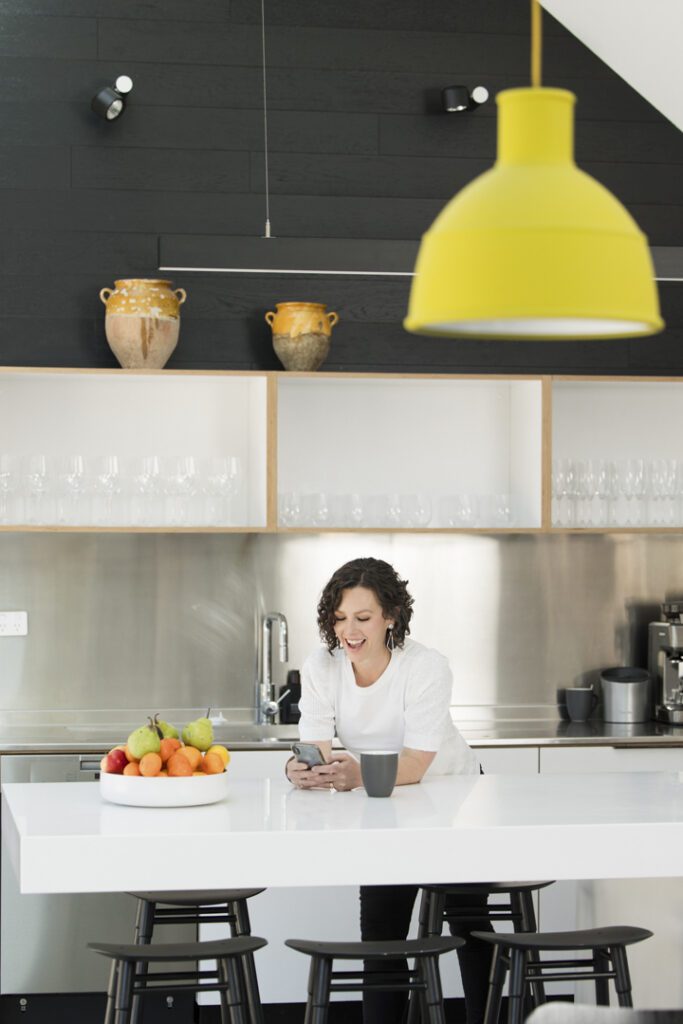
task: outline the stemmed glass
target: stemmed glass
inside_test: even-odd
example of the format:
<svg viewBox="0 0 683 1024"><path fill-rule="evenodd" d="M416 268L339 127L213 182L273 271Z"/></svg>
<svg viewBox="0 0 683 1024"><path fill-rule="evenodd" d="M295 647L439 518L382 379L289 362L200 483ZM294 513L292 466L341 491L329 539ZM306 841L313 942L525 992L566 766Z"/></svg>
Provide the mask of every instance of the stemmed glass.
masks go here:
<svg viewBox="0 0 683 1024"><path fill-rule="evenodd" d="M48 500L50 492L50 481L48 475L47 459L45 455L30 455L25 457L24 467L24 477L26 489L26 498L25 502L27 523L34 524L49 522Z"/></svg>
<svg viewBox="0 0 683 1024"><path fill-rule="evenodd" d="M596 471L595 492L598 499L598 526L614 525L616 518L616 511L615 504L619 496L618 476L615 463L609 460L597 460Z"/></svg>
<svg viewBox="0 0 683 1024"><path fill-rule="evenodd" d="M20 477L19 460L16 455L2 454L0 458L0 523L5 524L13 523L19 521L15 504L15 495L18 490Z"/></svg>
<svg viewBox="0 0 683 1024"><path fill-rule="evenodd" d="M239 458L235 456L215 456L209 458L206 471L206 481L203 488L206 501L207 516L210 524L217 525L228 525L232 522L231 507L231 499L238 493L240 482L241 471ZM283 500L287 495L282 495Z"/></svg>
<svg viewBox="0 0 683 1024"><path fill-rule="evenodd" d="M159 457L155 455L138 457L132 461L131 472L131 481L132 492L130 512L130 517L133 524L146 526L155 525L162 521L160 502L162 494L162 486Z"/></svg>
<svg viewBox="0 0 683 1024"><path fill-rule="evenodd" d="M82 455L68 455L63 458L59 464L58 475L57 500L57 523L62 524L78 525L88 521L86 501L87 484L84 459Z"/></svg>
<svg viewBox="0 0 683 1024"><path fill-rule="evenodd" d="M197 492L197 476L194 456L170 456L162 459L160 464L161 486L164 497L165 521L171 525L186 525L192 520L191 507L192 499Z"/></svg>
<svg viewBox="0 0 683 1024"><path fill-rule="evenodd" d="M637 525L640 520L640 504L646 492L645 464L643 458L624 459L618 466L620 492L626 498L626 510L625 525ZM636 499L635 506L635 513L632 519L632 508L631 503L634 498Z"/></svg>
<svg viewBox="0 0 683 1024"><path fill-rule="evenodd" d="M93 518L97 525L114 525L119 517L118 500L122 490L118 455L97 456L93 461Z"/></svg>
<svg viewBox="0 0 683 1024"><path fill-rule="evenodd" d="M591 526L593 522L593 500L596 496L597 480L597 472L594 460L578 460L576 464L576 490L578 495L577 508L577 522L579 526Z"/></svg>

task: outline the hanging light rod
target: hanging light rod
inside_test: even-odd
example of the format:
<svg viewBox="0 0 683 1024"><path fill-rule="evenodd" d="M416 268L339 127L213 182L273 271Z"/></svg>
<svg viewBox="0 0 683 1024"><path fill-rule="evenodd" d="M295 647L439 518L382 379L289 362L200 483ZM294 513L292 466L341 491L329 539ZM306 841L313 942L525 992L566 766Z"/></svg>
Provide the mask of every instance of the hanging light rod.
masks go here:
<svg viewBox="0 0 683 1024"><path fill-rule="evenodd" d="M204 273L334 275L402 277L412 278L420 243L413 240L326 238L259 238L240 236L169 235L160 237L158 270L166 272L175 271ZM683 282L683 247L668 246L650 248L656 280L662 282Z"/></svg>

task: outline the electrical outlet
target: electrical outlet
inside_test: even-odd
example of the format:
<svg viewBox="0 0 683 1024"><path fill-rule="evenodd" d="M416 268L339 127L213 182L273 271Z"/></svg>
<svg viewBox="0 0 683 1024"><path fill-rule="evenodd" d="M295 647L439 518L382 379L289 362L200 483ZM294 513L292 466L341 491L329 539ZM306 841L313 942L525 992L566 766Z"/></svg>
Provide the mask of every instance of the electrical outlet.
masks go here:
<svg viewBox="0 0 683 1024"><path fill-rule="evenodd" d="M26 636L28 633L28 615L26 611L0 611L0 637L11 636Z"/></svg>

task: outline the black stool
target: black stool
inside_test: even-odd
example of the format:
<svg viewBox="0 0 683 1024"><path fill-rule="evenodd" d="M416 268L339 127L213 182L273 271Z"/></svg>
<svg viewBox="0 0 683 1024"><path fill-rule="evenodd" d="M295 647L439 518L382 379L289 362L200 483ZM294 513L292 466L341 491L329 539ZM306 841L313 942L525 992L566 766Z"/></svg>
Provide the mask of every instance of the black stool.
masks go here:
<svg viewBox="0 0 683 1024"><path fill-rule="evenodd" d="M143 948L138 944L123 945L90 943L88 948L110 958L112 962L104 1024L130 1024L134 998L153 992L162 993L219 991L221 1002L221 1024L251 1024L252 1020L247 1000L247 981L244 971L244 958L267 944L265 939L254 937L242 937L202 943L157 944ZM195 969L149 974L146 969L151 963L197 961L206 958L216 959L216 969L202 971ZM146 968L142 974L137 968L142 965Z"/></svg>
<svg viewBox="0 0 683 1024"><path fill-rule="evenodd" d="M552 884L552 881L536 881L525 883L481 883L422 886L422 896L419 915L419 936L441 935L443 922L460 922L464 924L472 924L483 921L511 920L515 932L535 932L537 928L533 897L533 893ZM484 910L479 906L447 906L448 895L506 897L502 902L488 904Z"/></svg>
<svg viewBox="0 0 683 1024"><path fill-rule="evenodd" d="M614 979L619 1005L625 1007L632 1007L631 986L625 947L651 937L653 933L645 929L625 925L564 932L506 935L486 932L473 932L474 936L495 946L485 1018L485 1024L497 1024L506 972L510 969L508 1024L521 1024L523 1017L523 1001L527 985L540 981L575 980L594 980L598 1005L609 1005L608 979ZM592 957L558 960L539 960L540 952L590 950ZM530 960L532 953L537 959Z"/></svg>
<svg viewBox="0 0 683 1024"><path fill-rule="evenodd" d="M308 985L308 998L304 1024L327 1024L331 993L337 991L363 991L374 990L418 992L425 1021L431 1024L446 1024L438 961L438 957L463 945L463 940L458 938L428 938L412 940L334 942L322 942L292 939L287 939L285 945L312 957ZM332 971L334 959L356 960L367 959L383 961L402 960L407 958L416 959L415 968L405 973L370 971ZM336 984L334 979L344 979Z"/></svg>
<svg viewBox="0 0 683 1024"><path fill-rule="evenodd" d="M233 889L229 890L211 890L152 892L135 892L129 894L138 899L134 937L135 944L147 945L151 943L155 924L228 923L232 938L251 936L251 931L247 900L261 893L264 889ZM253 1024L263 1024L263 1013L260 1001L253 952L246 952L243 967L247 982L247 999ZM138 1024L140 1017L139 1000L134 996L131 1023ZM141 959L138 968L138 974L144 974L147 970L147 963Z"/></svg>
<svg viewBox="0 0 683 1024"><path fill-rule="evenodd" d="M442 934L443 923L467 925L470 931L474 925L488 922L511 921L515 932L537 932L537 926L533 898L534 892L551 885L553 881L532 881L528 882L451 884L445 885L423 885L419 914L418 937L438 936ZM544 1002L543 986L537 983L532 986L533 1007ZM418 1024L418 1008L415 1000L411 1000L406 1024ZM449 895L473 897L472 906L464 902L457 906L448 906ZM482 906L482 897L490 897L486 907ZM530 953L530 959L538 958L537 954ZM497 902L490 902L491 897L497 898Z"/></svg>

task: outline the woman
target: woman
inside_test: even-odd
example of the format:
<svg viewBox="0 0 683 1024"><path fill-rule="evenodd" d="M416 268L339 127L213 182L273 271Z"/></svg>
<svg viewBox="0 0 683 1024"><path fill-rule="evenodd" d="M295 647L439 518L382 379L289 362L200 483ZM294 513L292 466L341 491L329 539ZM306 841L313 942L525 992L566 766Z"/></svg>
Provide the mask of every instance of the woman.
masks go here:
<svg viewBox="0 0 683 1024"><path fill-rule="evenodd" d="M452 677L447 661L441 654L407 638L414 600L391 565L375 558L360 558L347 563L335 572L323 590L318 607L318 627L325 646L311 655L302 666L300 738L318 745L328 762L332 756L332 741L336 733L349 753L335 751L333 762L312 769L292 759L285 768L291 783L302 789L327 787L346 791L361 785L360 765L354 753L370 749L400 750L397 785L419 783L425 774L479 773L477 758L453 725L450 714ZM360 892L362 938L367 941L406 938L418 886L362 886ZM483 1020L491 955L489 945L469 938L469 930L452 930L469 941L458 953L467 1008L468 1024L479 1024ZM406 1004L405 993L363 993L363 1024L400 1024ZM449 905L477 906L485 914L486 899L470 896L449 896ZM380 964L367 963L368 969L387 970Z"/></svg>

